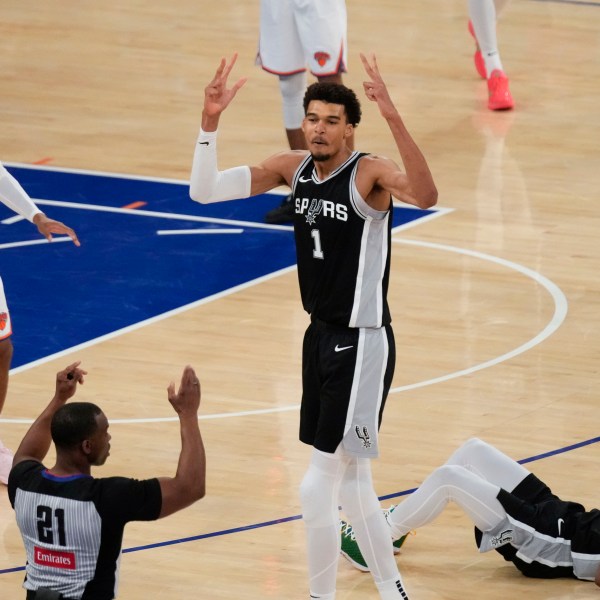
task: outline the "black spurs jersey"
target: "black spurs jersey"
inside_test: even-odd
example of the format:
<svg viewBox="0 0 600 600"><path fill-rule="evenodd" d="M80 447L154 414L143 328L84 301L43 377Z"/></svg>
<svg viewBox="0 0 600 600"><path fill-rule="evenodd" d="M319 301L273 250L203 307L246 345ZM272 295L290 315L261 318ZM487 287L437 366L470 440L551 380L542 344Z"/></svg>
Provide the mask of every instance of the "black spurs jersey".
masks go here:
<svg viewBox="0 0 600 600"><path fill-rule="evenodd" d="M51 475L42 464L36 461L23 461L15 466L10 473L8 485L9 499L15 511L17 523L23 539L27 557L26 575L24 587L31 590L46 587L62 593L65 598L88 600L110 600L115 597L118 577L118 567L124 528L127 522L135 520L153 520L159 518L162 502L160 485L157 479L139 481L123 477L95 478L85 475L58 477Z"/></svg>
<svg viewBox="0 0 600 600"><path fill-rule="evenodd" d="M348 160L322 181L318 179L312 157L308 155L299 166L292 181L292 191L295 208L294 224L300 291L304 308L311 316L331 324L348 327L380 327L391 322L387 298L390 263L390 250L392 215L392 203L390 197L390 209L384 212L373 209L359 195L355 185L356 171L363 153L353 152Z"/></svg>

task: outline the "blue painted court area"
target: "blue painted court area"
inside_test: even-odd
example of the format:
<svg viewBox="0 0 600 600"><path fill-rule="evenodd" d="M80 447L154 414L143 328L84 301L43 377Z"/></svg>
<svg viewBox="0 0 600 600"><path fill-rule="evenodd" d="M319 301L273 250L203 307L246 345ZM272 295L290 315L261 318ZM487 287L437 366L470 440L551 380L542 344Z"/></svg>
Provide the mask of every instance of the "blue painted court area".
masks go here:
<svg viewBox="0 0 600 600"><path fill-rule="evenodd" d="M0 270L13 323L13 369L31 362L272 273L296 264L292 227L266 226L263 222L265 213L281 201L281 195L267 194L248 199L205 206L189 200L187 183L62 170L45 167L6 167L48 216L64 222L76 230L82 245L79 249L69 242L26 244L40 239L37 229L28 222L12 220L14 213L0 203ZM394 227L429 215L433 211L395 208ZM134 209L122 209L134 203L145 203Z"/></svg>

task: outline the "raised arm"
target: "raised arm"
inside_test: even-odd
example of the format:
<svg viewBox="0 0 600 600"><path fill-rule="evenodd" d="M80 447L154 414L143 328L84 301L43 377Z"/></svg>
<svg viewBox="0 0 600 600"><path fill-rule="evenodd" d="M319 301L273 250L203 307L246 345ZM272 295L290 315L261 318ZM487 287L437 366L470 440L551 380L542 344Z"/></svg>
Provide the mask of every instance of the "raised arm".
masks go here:
<svg viewBox="0 0 600 600"><path fill-rule="evenodd" d="M190 183L190 196L192 200L202 203L211 203L243 198L268 191L286 182L281 173L266 167L264 163L258 167L241 166L219 171L217 163L217 131L221 114L229 105L239 90L246 83L246 78L241 78L228 89L227 80L237 59L236 53L229 62L223 58L211 82L206 86L203 106L201 128L195 147ZM268 163L277 166L277 161Z"/></svg>
<svg viewBox="0 0 600 600"><path fill-rule="evenodd" d="M199 381L192 367L188 365L183 372L179 389L176 393L173 381L168 388L168 399L178 415L180 423L181 443L181 449L175 478L159 478L162 495L162 506L160 517L165 517L188 506L205 496L206 463L205 452L198 422L198 411L201 395Z"/></svg>
<svg viewBox="0 0 600 600"><path fill-rule="evenodd" d="M61 407L76 393L77 385L84 383L84 376L88 373L79 367L79 361L70 365L56 375L55 393L49 404L31 426L22 440L14 456L13 466L25 460L32 460L43 461L49 449L51 442L50 424L55 413Z"/></svg>
<svg viewBox="0 0 600 600"><path fill-rule="evenodd" d="M363 88L368 99L377 103L381 114L388 124L400 154L406 173L402 173L392 160L380 159L376 169L376 185L387 191L400 200L424 208L428 208L436 204L438 193L428 166L422 153L407 130L399 113L391 99L378 67L375 55L370 56L370 60L361 54L361 61L370 80L363 82Z"/></svg>

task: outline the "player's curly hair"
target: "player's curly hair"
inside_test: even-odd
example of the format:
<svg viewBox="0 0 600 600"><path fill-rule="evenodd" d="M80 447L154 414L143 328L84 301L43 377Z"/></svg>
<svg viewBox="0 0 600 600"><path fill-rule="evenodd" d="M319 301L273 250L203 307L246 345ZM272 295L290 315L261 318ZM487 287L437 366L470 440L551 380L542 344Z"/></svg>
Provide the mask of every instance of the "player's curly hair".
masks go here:
<svg viewBox="0 0 600 600"><path fill-rule="evenodd" d="M339 104L344 106L348 123L356 127L360 122L362 113L360 103L354 91L344 85L330 82L317 82L310 85L307 89L304 97L303 104L305 115L310 101L316 100L334 104Z"/></svg>

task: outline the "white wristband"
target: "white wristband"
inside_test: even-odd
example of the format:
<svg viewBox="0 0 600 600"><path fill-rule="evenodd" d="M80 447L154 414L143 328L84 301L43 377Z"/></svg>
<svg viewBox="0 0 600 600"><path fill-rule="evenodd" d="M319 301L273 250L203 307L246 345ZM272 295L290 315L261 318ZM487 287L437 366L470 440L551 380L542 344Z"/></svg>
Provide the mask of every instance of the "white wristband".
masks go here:
<svg viewBox="0 0 600 600"><path fill-rule="evenodd" d="M248 166L235 167L224 171L218 171L217 164L217 131L207 132L200 130L194 153L193 163L190 181L190 196L192 200L202 203L211 203L250 197L251 188L251 172Z"/></svg>

